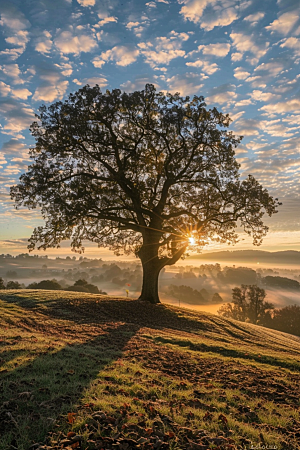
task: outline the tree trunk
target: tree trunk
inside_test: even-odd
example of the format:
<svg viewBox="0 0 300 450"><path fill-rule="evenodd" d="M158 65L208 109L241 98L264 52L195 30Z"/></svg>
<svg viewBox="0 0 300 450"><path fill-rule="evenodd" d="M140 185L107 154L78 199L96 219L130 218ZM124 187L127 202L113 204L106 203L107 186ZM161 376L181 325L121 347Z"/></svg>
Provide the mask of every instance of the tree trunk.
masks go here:
<svg viewBox="0 0 300 450"><path fill-rule="evenodd" d="M180 249L176 250L171 258L163 257L165 258L159 258L159 243L162 233L158 231L153 231L153 228L159 228L159 225L152 225L152 230L147 230L143 236L143 244L137 254L141 260L143 269L143 281L141 294L139 300L147 301L154 304L160 303L158 292L158 282L159 274L162 268L167 265L174 265L183 254L188 244L183 245Z"/></svg>
<svg viewBox="0 0 300 450"><path fill-rule="evenodd" d="M141 260L143 269L143 281L141 294L139 300L146 301L155 304L160 303L158 292L158 279L160 271L163 268L164 264L159 258L158 254L159 246L160 233L156 231L152 230L147 230L147 232L144 232L143 239L143 246L139 249L138 255Z"/></svg>
<svg viewBox="0 0 300 450"><path fill-rule="evenodd" d="M147 301L154 304L160 303L158 292L158 281L159 275L161 268L161 266L154 262L149 262L143 263L142 260L143 272L143 281L141 294L139 300Z"/></svg>

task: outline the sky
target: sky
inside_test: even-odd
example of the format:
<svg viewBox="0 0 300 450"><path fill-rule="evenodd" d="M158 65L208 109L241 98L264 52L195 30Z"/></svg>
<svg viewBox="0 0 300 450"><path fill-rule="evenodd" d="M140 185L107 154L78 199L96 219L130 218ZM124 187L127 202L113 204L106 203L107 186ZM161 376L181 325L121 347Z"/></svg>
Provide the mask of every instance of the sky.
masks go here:
<svg viewBox="0 0 300 450"><path fill-rule="evenodd" d="M265 220L270 230L260 250L300 250L300 201L299 197L300 139L300 17L299 0L156 0L148 2L141 0L1 0L0 45L0 253L19 253L26 250L27 241L34 227L43 223L38 211L15 210L9 195L9 188L16 183L29 164L28 149L35 144L28 130L40 106L64 99L72 92L87 84L100 86L103 90L117 88L129 92L143 89L146 83L152 83L160 90L188 95L203 95L209 108L216 107L233 118L230 128L235 134L245 136L236 153L242 177L252 173L282 204L279 213ZM247 238L231 249L254 248ZM220 246L212 245L211 250L219 250Z"/></svg>

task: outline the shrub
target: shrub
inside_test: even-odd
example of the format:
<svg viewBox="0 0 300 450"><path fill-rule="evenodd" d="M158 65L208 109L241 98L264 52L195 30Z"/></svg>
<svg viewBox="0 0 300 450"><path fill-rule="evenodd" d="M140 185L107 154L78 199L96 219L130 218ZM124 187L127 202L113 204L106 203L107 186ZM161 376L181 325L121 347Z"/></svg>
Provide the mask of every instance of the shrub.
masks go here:
<svg viewBox="0 0 300 450"><path fill-rule="evenodd" d="M38 282L34 282L32 283L27 286L27 289L35 289L54 290L58 290L62 289L61 285L57 282L58 281L54 279L52 280L43 280L37 283Z"/></svg>
<svg viewBox="0 0 300 450"><path fill-rule="evenodd" d="M8 281L6 287L6 289L21 289L22 287L20 283L16 281Z"/></svg>

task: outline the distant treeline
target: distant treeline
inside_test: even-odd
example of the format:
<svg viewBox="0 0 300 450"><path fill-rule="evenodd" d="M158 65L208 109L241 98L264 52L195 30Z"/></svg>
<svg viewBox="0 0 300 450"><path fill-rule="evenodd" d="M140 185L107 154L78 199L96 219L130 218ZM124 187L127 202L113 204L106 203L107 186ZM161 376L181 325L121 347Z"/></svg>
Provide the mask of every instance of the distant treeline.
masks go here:
<svg viewBox="0 0 300 450"><path fill-rule="evenodd" d="M171 296L185 303L190 304L198 305L211 304L219 304L223 302L223 300L219 293L211 293L204 289L198 290L186 285L182 285L178 286L172 284L166 288L166 293Z"/></svg>
<svg viewBox="0 0 300 450"><path fill-rule="evenodd" d="M256 271L253 269L245 267L227 267L221 268L220 264L205 264L198 267L188 268L183 268L180 272L175 274L173 278L182 280L187 279L198 278L204 280L208 277L214 279L219 283L232 285L239 284L245 284L250 285L255 284L263 287L267 287L279 289L296 290L300 290L300 284L297 280L277 275L276 271L269 269L260 269ZM268 274L265 277L264 274Z"/></svg>
<svg viewBox="0 0 300 450"><path fill-rule="evenodd" d="M142 275L142 271L141 266L135 263L127 262L121 262L119 266L115 263L106 263L101 260L90 260L83 258L76 261L68 257L64 260L59 260L58 264L67 261L69 263L60 268L55 265L57 261L43 259L42 265L37 258L30 259L25 254L24 258L20 256L21 263L19 267L14 264L5 265L9 269L5 271L4 266L0 267L1 272L0 276L7 280L17 280L29 278L37 280L42 278L42 281L56 279L63 289L72 282L82 279L87 280L89 284L101 284L105 283L113 284L117 287L127 289L130 287L130 291L137 291L141 289ZM25 265L25 261L30 263Z"/></svg>
<svg viewBox="0 0 300 450"><path fill-rule="evenodd" d="M108 293L101 290L95 285L88 283L85 279L80 279L75 282L74 285L66 287L60 284L56 279L48 280L43 280L39 282L35 282L31 283L27 286L16 281L8 281L6 284L2 278L0 278L0 290L7 289L24 289L22 288L31 289L56 290L61 290L81 292L106 295Z"/></svg>

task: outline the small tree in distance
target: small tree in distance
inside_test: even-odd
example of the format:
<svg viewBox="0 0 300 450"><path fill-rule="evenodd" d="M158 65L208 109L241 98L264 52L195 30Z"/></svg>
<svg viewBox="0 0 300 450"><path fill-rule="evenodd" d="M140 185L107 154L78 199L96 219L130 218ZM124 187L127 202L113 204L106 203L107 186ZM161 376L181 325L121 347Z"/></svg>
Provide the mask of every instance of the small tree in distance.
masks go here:
<svg viewBox="0 0 300 450"><path fill-rule="evenodd" d="M143 281L140 299L158 304L158 276L163 267L176 263L193 244L200 249L211 240L233 243L237 240L236 228L238 224L252 237L254 244L259 245L268 228L263 224L262 217L265 212L270 216L275 213L278 202L250 175L241 182L234 150L241 140L226 129L231 119L214 108L207 109L203 97L188 98L156 91L153 85L147 84L144 90L124 94L118 89L102 93L99 86L86 86L68 97L65 102L57 102L39 109L38 121L32 124L31 131L36 140L36 146L30 151L33 162L27 173L21 176L19 184L10 190L17 207L41 208L46 224L35 229L28 249L58 247L61 241L70 239L73 250L82 251L85 238L117 253L133 253L141 259L143 270Z"/></svg>
<svg viewBox="0 0 300 450"><path fill-rule="evenodd" d="M224 317L231 318L244 322L247 321L254 324L261 324L263 325L267 323L271 320L271 316L270 311L274 309L274 305L271 303L264 300L266 296L265 290L255 285L241 285L241 287L235 287L232 291L232 303L225 304L218 310L218 314Z"/></svg>

